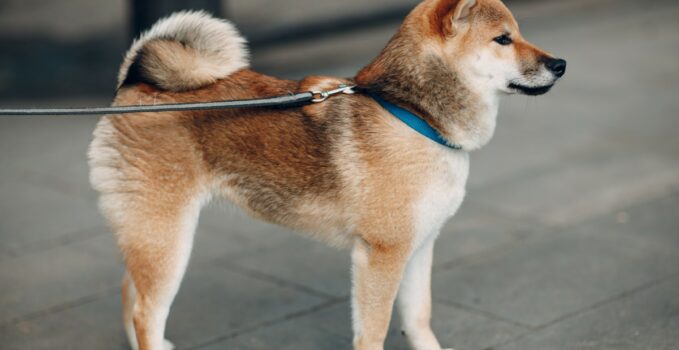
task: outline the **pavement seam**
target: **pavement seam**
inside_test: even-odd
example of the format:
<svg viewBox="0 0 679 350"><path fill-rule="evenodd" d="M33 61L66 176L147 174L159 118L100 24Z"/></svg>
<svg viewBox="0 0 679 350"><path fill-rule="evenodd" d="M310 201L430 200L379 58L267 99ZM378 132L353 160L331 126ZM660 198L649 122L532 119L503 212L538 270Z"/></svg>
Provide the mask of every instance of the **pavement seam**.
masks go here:
<svg viewBox="0 0 679 350"><path fill-rule="evenodd" d="M638 206L643 205L664 199L679 194L679 187L674 186L668 191L652 197L645 197L636 202L628 203L619 207L614 208L610 211L565 224L557 225L550 225L546 223L525 218L516 218L516 220L524 221L536 226L530 230L521 228L511 233L515 238L501 245L491 249L477 253L464 256L433 265L433 273L451 270L457 268L480 262L498 255L501 255L506 249L518 244L540 239L547 235L539 232L541 229L560 232L576 227L589 221L599 219L616 212L625 211ZM521 237L521 233L525 233L529 231L530 235L527 237Z"/></svg>
<svg viewBox="0 0 679 350"><path fill-rule="evenodd" d="M292 320L321 311L334 306L348 301L348 298L335 298L305 309L291 313L272 319L256 323L223 335L211 339L202 343L187 347L187 350L191 350L203 348L212 345L217 344L223 341L234 338L241 335L253 332L257 330Z"/></svg>
<svg viewBox="0 0 679 350"><path fill-rule="evenodd" d="M529 334L533 334L565 321L596 310L618 301L626 299L646 290L647 290L674 278L679 277L679 271L674 272L662 277L648 282L634 288L615 295L610 298L600 301L559 317L542 325L535 327L530 331L513 338L487 348L486 350L497 350L501 347L505 346L523 339Z"/></svg>
<svg viewBox="0 0 679 350"><path fill-rule="evenodd" d="M347 296L332 295L316 289L272 275L248 268L231 261L223 261L219 259L215 259L217 263L226 269L237 274L251 278L267 282L272 283L278 286L291 289L328 300L334 300L347 298Z"/></svg>
<svg viewBox="0 0 679 350"><path fill-rule="evenodd" d="M467 255L434 265L433 270L434 274L441 272L449 271L453 269L458 268L479 262L502 254L508 248L530 239L531 238L522 238L516 237L510 241L488 250L472 254Z"/></svg>
<svg viewBox="0 0 679 350"><path fill-rule="evenodd" d="M541 330L547 328L560 322L569 319L605 306L614 302L625 299L638 293L646 290L673 278L679 276L679 271L676 271L667 275L643 284L634 288L622 292L607 299L595 303L559 317L549 322L537 327L536 330Z"/></svg>
<svg viewBox="0 0 679 350"><path fill-rule="evenodd" d="M443 305L448 307L455 308L487 318L503 323L509 324L516 327L520 328L524 330L531 331L536 329L535 327L528 325L509 319L499 316L489 312L471 307L455 302L444 300L435 299L434 303Z"/></svg>
<svg viewBox="0 0 679 350"><path fill-rule="evenodd" d="M495 320L511 324L527 330L528 331L514 338L493 346L488 347L487 349L497 349L498 346L503 346L521 339L527 335L537 332L568 319L572 318L607 305L616 301L624 299L654 286L672 278L679 276L679 270L669 274L613 296L559 317L542 325L534 326L526 325L519 322L503 318L492 313L474 308L454 302L436 299L435 302L441 304L462 309L466 311L482 315ZM524 239L518 237L502 245L487 251L462 257L434 266L434 273L441 271L446 271L456 268L461 267L480 262L502 253L507 248L520 243L540 238L545 235L536 234ZM560 226L549 226L542 223L535 223L544 228L559 231L565 230L579 225L586 221L593 220L609 215L614 212L628 210L636 206L642 205L667 198L676 195L679 191L674 187L670 192L651 198L645 198L639 202L631 203L606 213L587 218L581 221L575 222ZM520 229L513 234L521 232Z"/></svg>
<svg viewBox="0 0 679 350"><path fill-rule="evenodd" d="M49 307L4 321L0 323L0 328L6 328L19 323L28 321L60 312L88 304L106 297L112 296L120 293L120 285L105 288L96 293L87 295L79 298Z"/></svg>
<svg viewBox="0 0 679 350"><path fill-rule="evenodd" d="M513 236L510 240L500 245L493 248L475 253L469 254L438 263L433 264L433 272L445 271L477 261L482 260L487 256L491 256L498 253L507 248L519 243L536 239L545 234L539 233L544 229L550 229L543 222L534 219L530 217L520 218L513 217L504 213L499 210L484 203L475 201L472 197L470 200L477 206L488 213L507 221L521 223L512 227L507 234ZM449 220L454 221L455 215Z"/></svg>
<svg viewBox="0 0 679 350"><path fill-rule="evenodd" d="M4 258L0 257L0 262L7 260L21 257L27 255L42 252L47 250L72 244L103 236L106 234L105 229L101 226L95 226L90 228L74 231L72 231L57 237L33 241L21 244L17 246L6 246L6 252L8 256Z"/></svg>

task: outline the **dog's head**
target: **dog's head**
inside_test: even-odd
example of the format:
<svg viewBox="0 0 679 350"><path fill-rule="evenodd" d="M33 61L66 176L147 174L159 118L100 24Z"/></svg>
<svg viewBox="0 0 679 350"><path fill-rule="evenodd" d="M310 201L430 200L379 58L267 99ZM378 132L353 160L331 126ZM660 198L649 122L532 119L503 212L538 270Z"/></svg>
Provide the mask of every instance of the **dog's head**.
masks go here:
<svg viewBox="0 0 679 350"><path fill-rule="evenodd" d="M555 57L526 41L521 34L517 23L512 14L500 0L430 0L425 3L429 8L429 28L437 39L435 42L445 61L468 79L472 85L505 93L520 93L530 95L540 95L548 92L566 72L566 61Z"/></svg>

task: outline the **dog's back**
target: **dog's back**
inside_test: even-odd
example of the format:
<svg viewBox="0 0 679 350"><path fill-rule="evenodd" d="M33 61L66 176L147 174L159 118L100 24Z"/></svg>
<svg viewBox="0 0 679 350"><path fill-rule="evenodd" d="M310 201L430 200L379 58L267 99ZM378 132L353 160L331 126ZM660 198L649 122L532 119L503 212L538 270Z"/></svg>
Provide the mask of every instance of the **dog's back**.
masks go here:
<svg viewBox="0 0 679 350"><path fill-rule="evenodd" d="M144 203L161 203L169 210L178 211L205 201L213 195L223 195L253 215L271 222L310 232L323 231L310 216L319 214L317 207L326 202L333 219L326 213L324 225L334 220L343 231L347 225L345 211L337 209L347 184L336 161L346 150L348 120L354 112L356 101L366 98L357 96L352 99L342 97L331 100L333 113L327 113L328 105L284 109L264 108L105 116L98 125L90 148L91 184L101 193L100 206L108 219L114 226L129 226L130 217L149 217L143 211ZM135 42L126 56L119 75L118 91L114 104L124 105L233 100L285 95L303 91L331 89L350 82L341 78L311 77L299 82L279 79L249 71L244 40L228 22L212 18L200 12L182 12L160 22ZM327 237L332 241L343 241L336 237Z"/></svg>

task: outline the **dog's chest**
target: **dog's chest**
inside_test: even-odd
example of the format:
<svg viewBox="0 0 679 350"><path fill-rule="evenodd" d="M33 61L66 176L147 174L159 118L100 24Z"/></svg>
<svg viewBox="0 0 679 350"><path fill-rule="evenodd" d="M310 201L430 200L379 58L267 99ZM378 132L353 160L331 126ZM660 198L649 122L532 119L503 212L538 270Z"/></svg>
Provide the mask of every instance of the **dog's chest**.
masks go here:
<svg viewBox="0 0 679 350"><path fill-rule="evenodd" d="M465 196L465 188L469 170L469 158L467 152L455 152L448 150L441 150L439 155L425 174L429 180L425 182L418 200L416 200L414 209L416 240L418 244L422 241L437 234L448 219L457 212Z"/></svg>

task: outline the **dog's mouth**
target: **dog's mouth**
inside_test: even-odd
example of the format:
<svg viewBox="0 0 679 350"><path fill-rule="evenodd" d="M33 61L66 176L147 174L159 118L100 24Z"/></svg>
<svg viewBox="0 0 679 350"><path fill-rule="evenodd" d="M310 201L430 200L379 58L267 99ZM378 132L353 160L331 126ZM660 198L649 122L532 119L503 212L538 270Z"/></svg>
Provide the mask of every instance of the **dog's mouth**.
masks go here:
<svg viewBox="0 0 679 350"><path fill-rule="evenodd" d="M530 87L517 84L511 82L508 87L511 89L523 94L533 96L542 95L550 91L554 84L538 87Z"/></svg>

